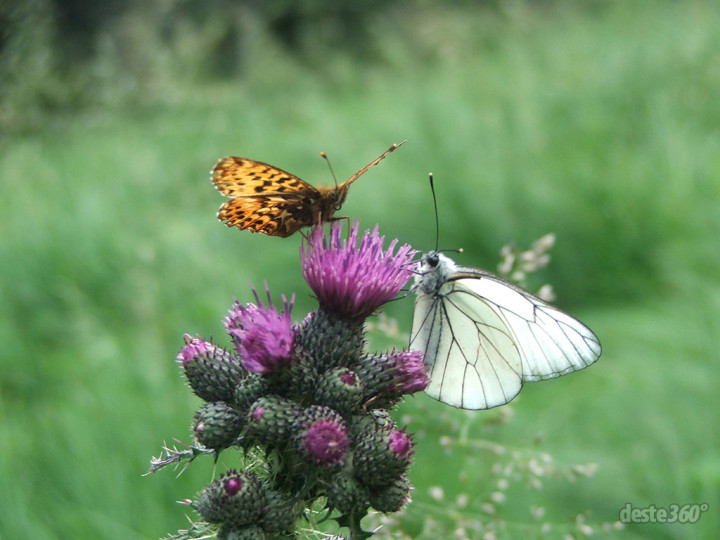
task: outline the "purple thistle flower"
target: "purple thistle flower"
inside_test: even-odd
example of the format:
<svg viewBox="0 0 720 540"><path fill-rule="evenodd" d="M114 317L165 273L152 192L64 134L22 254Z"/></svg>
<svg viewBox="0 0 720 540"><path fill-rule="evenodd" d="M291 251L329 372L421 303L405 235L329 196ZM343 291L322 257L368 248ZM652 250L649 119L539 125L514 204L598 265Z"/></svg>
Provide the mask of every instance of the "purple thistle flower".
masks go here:
<svg viewBox="0 0 720 540"><path fill-rule="evenodd" d="M208 402L219 401L226 401L232 398L235 388L240 380L247 376L247 371L242 365L239 357L210 342L185 334L184 338L185 344L176 358L181 366L190 386L195 394Z"/></svg>
<svg viewBox="0 0 720 540"><path fill-rule="evenodd" d="M258 422L262 419L265 414L266 410L263 406L259 406L255 408L254 408L251 413L251 417L253 421Z"/></svg>
<svg viewBox="0 0 720 540"><path fill-rule="evenodd" d="M406 433L406 428L404 427L400 430L393 430L389 436L389 447L393 454L401 458L407 458L415 451L411 449L414 445L411 435Z"/></svg>
<svg viewBox="0 0 720 540"><path fill-rule="evenodd" d="M183 367L195 358L205 356L215 348L213 344L199 338L195 338L188 334L184 335L185 344L184 346L176 358Z"/></svg>
<svg viewBox="0 0 720 540"><path fill-rule="evenodd" d="M224 486L225 493L229 496L233 496L234 495L241 490L243 486L243 482L240 478L236 477L230 477L225 481Z"/></svg>
<svg viewBox="0 0 720 540"><path fill-rule="evenodd" d="M387 250L383 250L384 235L380 237L377 224L373 231L366 230L358 247L357 242L359 223L353 224L348 241L342 239L342 222L332 222L329 240L322 227L315 227L308 236L307 247L303 242L300 252L303 275L317 297L321 307L342 317L352 319L365 318L394 297L413 275L412 259L416 252L407 244L402 245L394 255L393 252L398 243L397 239L392 240Z"/></svg>
<svg viewBox="0 0 720 540"><path fill-rule="evenodd" d="M303 448L307 455L315 460L318 465L323 465L328 466L337 463L342 463L350 443L348 436L348 431L346 427L330 419L320 419L311 425L307 430L304 436L304 443Z"/></svg>
<svg viewBox="0 0 720 540"><path fill-rule="evenodd" d="M356 377L353 373L349 372L344 372L340 374L340 380L346 385L350 387L353 387L357 385Z"/></svg>
<svg viewBox="0 0 720 540"><path fill-rule="evenodd" d="M395 367L395 372L394 385L399 388L402 394L413 394L416 392L424 390L430 382L430 378L427 376L426 369L421 352L405 350L397 352L393 349L389 354L389 358Z"/></svg>
<svg viewBox="0 0 720 540"><path fill-rule="evenodd" d="M248 371L261 374L276 373L283 370L291 360L290 356L295 332L291 322L290 313L295 299L294 294L289 303L284 295L282 296L284 309L281 313L272 304L269 290L266 283L268 306L262 305L256 290L252 289L258 303L241 306L237 301L224 322L243 364Z"/></svg>
<svg viewBox="0 0 720 540"><path fill-rule="evenodd" d="M297 448L308 462L327 467L343 463L345 457L350 444L349 431L345 422L339 413L329 407L313 405L304 410L296 422L294 437Z"/></svg>

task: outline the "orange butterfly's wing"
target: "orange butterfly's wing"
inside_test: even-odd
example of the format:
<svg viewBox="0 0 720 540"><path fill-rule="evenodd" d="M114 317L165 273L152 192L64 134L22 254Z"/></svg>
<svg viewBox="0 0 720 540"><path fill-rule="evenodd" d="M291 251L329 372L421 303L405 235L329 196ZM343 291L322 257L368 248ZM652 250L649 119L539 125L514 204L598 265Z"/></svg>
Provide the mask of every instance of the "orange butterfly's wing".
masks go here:
<svg viewBox="0 0 720 540"><path fill-rule="evenodd" d="M305 226L312 225L315 219L314 208L322 198L320 191L293 175L268 164L239 157L225 157L219 161L212 171L212 182L222 194L233 198L222 204L217 217L227 225L275 236L286 237Z"/></svg>
<svg viewBox="0 0 720 540"><path fill-rule="evenodd" d="M312 224L313 218L312 211L301 205L291 203L271 197L260 196L251 198L236 198L225 202L218 212L218 219L225 222L228 227L236 227L241 230L245 229L255 232L260 232L272 236L286 237L291 235L307 225Z"/></svg>
<svg viewBox="0 0 720 540"><path fill-rule="evenodd" d="M239 157L225 157L217 163L212 172L212 181L216 188L223 194L230 197L235 197L265 195L275 195L282 196L286 194L299 193L316 190L311 185L289 173L271 165L261 162Z"/></svg>

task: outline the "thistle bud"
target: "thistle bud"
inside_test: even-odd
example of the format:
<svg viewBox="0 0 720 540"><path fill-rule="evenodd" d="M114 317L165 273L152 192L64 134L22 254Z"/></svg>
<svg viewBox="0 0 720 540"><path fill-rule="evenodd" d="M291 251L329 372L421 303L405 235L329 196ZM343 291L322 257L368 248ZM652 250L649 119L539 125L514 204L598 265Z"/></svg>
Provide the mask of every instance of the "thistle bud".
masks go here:
<svg viewBox="0 0 720 540"><path fill-rule="evenodd" d="M391 415L385 410L381 409L374 409L365 414L353 416L348 423L351 440L359 440L367 435L369 436L373 434L380 428L384 428L391 429L396 427Z"/></svg>
<svg viewBox="0 0 720 540"><path fill-rule="evenodd" d="M216 401L228 401L232 399L235 387L240 380L247 374L238 357L211 343L185 334L185 345L177 357L190 386L194 393L202 399L209 402Z"/></svg>
<svg viewBox="0 0 720 540"><path fill-rule="evenodd" d="M265 540L266 536L262 528L256 525L251 525L243 528L233 524L226 524L221 527L216 536L217 540Z"/></svg>
<svg viewBox="0 0 720 540"><path fill-rule="evenodd" d="M337 510L343 514L363 514L370 505L368 489L355 477L345 472L342 472L334 476L330 484L328 485L326 494L329 507Z"/></svg>
<svg viewBox="0 0 720 540"><path fill-rule="evenodd" d="M293 437L297 451L309 462L328 467L343 463L350 443L348 436L348 429L341 415L329 407L314 405L305 409L295 422Z"/></svg>
<svg viewBox="0 0 720 540"><path fill-rule="evenodd" d="M412 448L413 444L411 436L405 432L405 427L401 430L380 428L372 433L367 434L358 440L353 461L354 473L370 486L380 486L388 484L388 480L398 477L406 471L411 462Z"/></svg>
<svg viewBox="0 0 720 540"><path fill-rule="evenodd" d="M268 491L266 496L267 502L267 507L264 514L262 524L263 530L269 533L284 533L293 531L296 520L303 515L303 501L295 501L292 495L278 491Z"/></svg>
<svg viewBox="0 0 720 540"><path fill-rule="evenodd" d="M356 364L363 352L365 343L362 320L348 320L339 318L335 315L324 310L320 309L310 317L306 318L298 336L297 342L300 361L311 362L317 371L321 373L329 369L342 366L352 366Z"/></svg>
<svg viewBox="0 0 720 540"><path fill-rule="evenodd" d="M244 424L244 418L225 402L220 401L206 404L195 414L193 424L193 431L198 442L207 448L218 451L233 445L240 433Z"/></svg>
<svg viewBox="0 0 720 540"><path fill-rule="evenodd" d="M293 356L296 360L290 364L286 370L277 376L272 377L270 381L270 387L273 392L293 399L296 401L304 403L311 401L317 386L318 372L318 365L312 352L306 350L296 341L293 348Z"/></svg>
<svg viewBox="0 0 720 540"><path fill-rule="evenodd" d="M397 512L409 501L410 495L411 485L406 475L402 475L393 481L390 485L371 488L369 494L369 500L372 507L379 512L386 513Z"/></svg>
<svg viewBox="0 0 720 540"><path fill-rule="evenodd" d="M337 411L344 416L348 416L360 413L364 394L364 385L355 372L347 368L340 367L327 371L318 378L315 394L316 403L330 407Z"/></svg>
<svg viewBox="0 0 720 540"><path fill-rule="evenodd" d="M232 403L241 411L247 411L254 402L262 396L268 393L268 382L261 374L251 373L248 376L239 381L234 390Z"/></svg>
<svg viewBox="0 0 720 540"><path fill-rule="evenodd" d="M247 436L265 444L278 446L286 443L289 439L296 421L302 412L303 408L291 400L275 395L260 397L251 407L247 417Z"/></svg>
<svg viewBox="0 0 720 540"><path fill-rule="evenodd" d="M265 492L259 479L252 472L230 470L208 486L201 492L194 506L203 519L210 523L226 523L238 526L247 525L257 522L266 503Z"/></svg>
<svg viewBox="0 0 720 540"><path fill-rule="evenodd" d="M367 385L366 393L368 397L378 397L377 404L382 406L395 403L401 396L414 393L425 389L429 381L421 353L417 351L393 351L387 354L366 356L357 370L359 377Z"/></svg>

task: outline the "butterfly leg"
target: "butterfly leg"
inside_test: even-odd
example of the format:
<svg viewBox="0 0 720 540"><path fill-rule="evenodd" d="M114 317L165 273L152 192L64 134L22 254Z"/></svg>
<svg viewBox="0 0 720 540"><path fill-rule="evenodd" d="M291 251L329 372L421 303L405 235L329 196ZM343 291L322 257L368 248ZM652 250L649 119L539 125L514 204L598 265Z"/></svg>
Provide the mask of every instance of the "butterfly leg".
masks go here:
<svg viewBox="0 0 720 540"><path fill-rule="evenodd" d="M348 231L347 235L348 241L350 237L351 228L351 224L350 217L348 216L340 216L338 217L334 217L330 218L330 222L338 221L341 220L345 220L347 224L347 231Z"/></svg>

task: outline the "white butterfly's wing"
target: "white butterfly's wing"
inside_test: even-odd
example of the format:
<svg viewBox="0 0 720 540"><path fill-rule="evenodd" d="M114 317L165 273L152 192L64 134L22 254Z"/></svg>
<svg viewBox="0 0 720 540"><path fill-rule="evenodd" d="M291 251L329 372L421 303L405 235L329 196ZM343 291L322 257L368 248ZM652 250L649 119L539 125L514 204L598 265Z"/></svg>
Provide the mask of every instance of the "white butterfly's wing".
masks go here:
<svg viewBox="0 0 720 540"><path fill-rule="evenodd" d="M503 319L519 350L522 361L522 377L524 381L533 381L552 378L587 367L596 361L601 353L601 347L598 339L590 329L578 320L509 282L486 272L460 267L460 273L465 276L455 281L470 289L479 298L493 306L494 311Z"/></svg>
<svg viewBox="0 0 720 540"><path fill-rule="evenodd" d="M434 298L428 295L419 296L416 304L410 348L423 352L431 381L425 391L430 396L450 405L466 409L486 409L507 403L520 391L522 384L522 366L520 354L503 321L494 310L491 304L477 298L462 282L448 282L443 288L443 296Z"/></svg>
<svg viewBox="0 0 720 540"><path fill-rule="evenodd" d="M597 337L582 323L502 278L473 268L458 267L441 254L437 268L426 271L421 277L409 348L423 352L431 382L426 389L427 395L454 406L467 409L486 409L507 403L518 394L524 382L552 378L586 367L596 361L602 351ZM426 276L430 276L427 287L422 286Z"/></svg>

